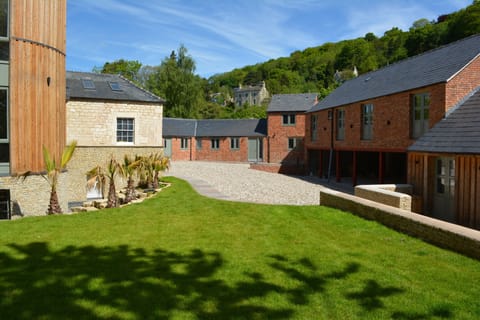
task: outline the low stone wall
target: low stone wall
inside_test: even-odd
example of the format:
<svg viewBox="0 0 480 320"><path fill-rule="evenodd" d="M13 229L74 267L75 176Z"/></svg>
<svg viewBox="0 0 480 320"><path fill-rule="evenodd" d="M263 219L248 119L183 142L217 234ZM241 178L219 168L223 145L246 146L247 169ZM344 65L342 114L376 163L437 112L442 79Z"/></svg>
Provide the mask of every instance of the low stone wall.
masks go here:
<svg viewBox="0 0 480 320"><path fill-rule="evenodd" d="M154 153L159 153L163 151L163 147L100 147L96 146L92 147L88 146L77 146L74 154L68 166L69 176L67 188L68 192L68 202L77 202L86 201L87 189L86 185L87 179L86 173L94 167L98 165L105 167L112 156L119 162L123 162L125 154L134 157L135 155L144 156ZM118 190L126 186L126 180L119 177L116 181L116 186Z"/></svg>
<svg viewBox="0 0 480 320"><path fill-rule="evenodd" d="M11 219L15 219L21 217L46 215L49 203L50 195L50 186L42 176L38 175L32 175L25 179L16 177L0 177L0 189L10 189L12 215ZM60 175L57 191L59 202L63 212L68 212L68 192L67 187L68 173L65 172Z"/></svg>
<svg viewBox="0 0 480 320"><path fill-rule="evenodd" d="M440 247L455 251L473 258L480 259L480 231L475 230L403 210L362 198L331 190L325 190L320 192L320 204L346 211L370 220L374 220L400 232L416 237Z"/></svg>
<svg viewBox="0 0 480 320"><path fill-rule="evenodd" d="M355 196L377 202L394 207L409 211L412 211L412 197L409 195L412 194L413 188L411 185L405 184L383 184L379 185L359 185L355 187Z"/></svg>

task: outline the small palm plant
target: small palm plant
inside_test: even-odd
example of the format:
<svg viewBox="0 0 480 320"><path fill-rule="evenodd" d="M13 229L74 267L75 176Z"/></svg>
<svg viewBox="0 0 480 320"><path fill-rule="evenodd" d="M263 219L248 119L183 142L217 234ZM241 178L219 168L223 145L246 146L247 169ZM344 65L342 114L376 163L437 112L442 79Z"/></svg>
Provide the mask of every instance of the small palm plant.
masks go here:
<svg viewBox="0 0 480 320"><path fill-rule="evenodd" d="M141 156L136 159L140 162L139 166L140 178L140 185L148 189L153 189L154 168L153 159L151 155L149 156Z"/></svg>
<svg viewBox="0 0 480 320"><path fill-rule="evenodd" d="M127 184L125 196L125 203L131 202L135 197L135 186L134 177L138 171L136 170L140 167L141 161L137 158L133 159L127 155L124 156L124 162L121 164L123 176L127 178Z"/></svg>
<svg viewBox="0 0 480 320"><path fill-rule="evenodd" d="M77 143L78 142L74 141L67 146L63 150L60 163L58 163L47 148L43 145L43 152L44 162L46 174L41 176L49 183L50 187L50 195L49 204L47 210L47 214L61 214L62 210L59 203L57 191L59 177L61 172L66 168L66 166L71 159L75 150ZM33 173L29 171L21 175L22 178L25 179Z"/></svg>
<svg viewBox="0 0 480 320"><path fill-rule="evenodd" d="M169 158L159 154L153 154L152 157L153 169L154 173L153 182L152 184L154 189L158 189L159 185L159 177L160 173L165 171L169 169L170 163Z"/></svg>
<svg viewBox="0 0 480 320"><path fill-rule="evenodd" d="M99 182L102 187L106 180L109 179L109 187L107 203L107 208L112 208L118 206L118 198L116 192L115 182L115 178L118 174L122 174L123 170L121 165L117 162L113 156L112 156L107 165L106 170L104 170L101 166L97 166L90 170L87 174L89 179L87 183L89 187L95 186L95 182Z"/></svg>

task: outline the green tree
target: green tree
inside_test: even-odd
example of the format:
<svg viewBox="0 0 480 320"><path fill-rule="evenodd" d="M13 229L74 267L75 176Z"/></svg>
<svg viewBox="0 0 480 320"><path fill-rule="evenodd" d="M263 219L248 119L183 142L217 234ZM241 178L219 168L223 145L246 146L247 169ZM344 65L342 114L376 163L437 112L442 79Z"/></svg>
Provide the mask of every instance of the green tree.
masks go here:
<svg viewBox="0 0 480 320"><path fill-rule="evenodd" d="M138 83L138 73L142 65L139 61L119 59L113 62L106 62L103 66L100 72L106 74L119 74L128 79L134 82Z"/></svg>
<svg viewBox="0 0 480 320"><path fill-rule="evenodd" d="M473 4L455 14L451 15L447 21L449 25L448 33L447 37L448 41L455 41L466 37L472 35L480 33L480 1L474 1Z"/></svg>
<svg viewBox="0 0 480 320"><path fill-rule="evenodd" d="M171 55L163 60L161 64L151 75L147 81L147 89L160 96L166 98L165 112L166 116L170 117L187 118L196 118L198 106L204 101L202 91L201 78L194 74L195 70L195 62L182 44L177 51L172 51Z"/></svg>

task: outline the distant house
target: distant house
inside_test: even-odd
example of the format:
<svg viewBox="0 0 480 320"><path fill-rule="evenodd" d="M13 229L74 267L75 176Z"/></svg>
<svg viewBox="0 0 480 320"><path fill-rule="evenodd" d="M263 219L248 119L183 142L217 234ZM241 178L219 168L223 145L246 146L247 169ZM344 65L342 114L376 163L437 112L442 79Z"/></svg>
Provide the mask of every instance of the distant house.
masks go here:
<svg viewBox="0 0 480 320"><path fill-rule="evenodd" d="M70 165L72 176L70 180L70 186L72 190L85 190L85 193L77 192L77 197L69 200L74 201L82 201L89 197L101 197L101 190L86 190L86 172L98 164L104 166L113 155L117 161L123 161L124 155L134 156L162 152L163 148L162 131L163 105L164 100L138 87L126 79L118 75L75 72L67 72L67 140L77 140L78 146Z"/></svg>
<svg viewBox="0 0 480 320"><path fill-rule="evenodd" d="M260 84L252 86L243 86L240 84L238 88L234 88L234 100L235 106L241 106L245 104L254 105L260 105L265 99L269 97L269 94L266 88L264 80Z"/></svg>
<svg viewBox="0 0 480 320"><path fill-rule="evenodd" d="M424 213L436 218L456 223L473 228L480 229L480 86L473 94L448 112L445 118L439 122L408 148L409 156L408 180L414 187L414 192L422 198Z"/></svg>
<svg viewBox="0 0 480 320"><path fill-rule="evenodd" d="M317 97L317 93L305 93L301 94L279 94L273 95L267 109L268 136L267 140L268 142L265 161L269 165L263 164L252 165L253 168L274 172L287 173L305 173L305 156L304 147L305 125L305 112L311 109L314 104L318 102Z"/></svg>
<svg viewBox="0 0 480 320"><path fill-rule="evenodd" d="M169 156L173 160L185 160L247 162L254 162L263 161L264 157L264 147L266 135L266 119L221 119L203 120L185 119L163 118L163 130L165 150L165 155Z"/></svg>

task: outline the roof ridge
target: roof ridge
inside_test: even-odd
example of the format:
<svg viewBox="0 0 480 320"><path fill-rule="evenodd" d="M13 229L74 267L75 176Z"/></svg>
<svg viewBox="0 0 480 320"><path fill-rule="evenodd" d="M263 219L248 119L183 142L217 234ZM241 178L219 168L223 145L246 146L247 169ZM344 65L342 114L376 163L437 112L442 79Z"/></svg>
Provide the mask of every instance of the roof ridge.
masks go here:
<svg viewBox="0 0 480 320"><path fill-rule="evenodd" d="M141 87L125 77L123 75L119 74L113 74L111 75L115 75L131 84L132 85L146 94L151 96L152 98L156 98L162 101L163 102L165 102L165 99L162 98L147 90L142 87Z"/></svg>
<svg viewBox="0 0 480 320"><path fill-rule="evenodd" d="M370 71L366 73L364 73L355 78L346 81L346 82L365 77L365 76L378 72L378 71L387 69L398 65L399 64L405 63L409 62L409 61L440 50L444 49L451 46L457 45L458 43L467 41L469 39L473 38L480 37L480 33L473 35L444 44L440 46L423 52L413 56L407 57L403 59L388 64L375 70Z"/></svg>

